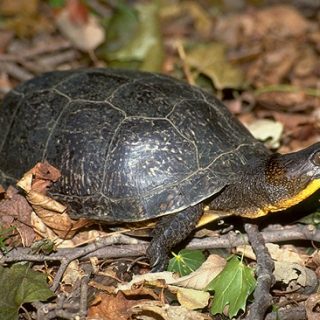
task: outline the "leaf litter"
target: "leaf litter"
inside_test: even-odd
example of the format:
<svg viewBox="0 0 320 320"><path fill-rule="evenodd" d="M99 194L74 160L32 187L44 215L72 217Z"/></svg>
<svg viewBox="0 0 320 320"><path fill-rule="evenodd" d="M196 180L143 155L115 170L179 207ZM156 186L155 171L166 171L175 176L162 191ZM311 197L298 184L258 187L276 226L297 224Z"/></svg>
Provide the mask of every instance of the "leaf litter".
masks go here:
<svg viewBox="0 0 320 320"><path fill-rule="evenodd" d="M145 3L105 5L104 1L61 1L58 7L50 7L50 2L39 1L3 0L0 5L0 15L3 22L0 38L0 93L5 93L17 83L43 71L78 67L114 65L169 73L180 78L184 76L210 91L217 93L246 124L258 126L258 139L271 142L271 147L283 152L294 150L320 140L319 129L320 110L319 77L320 32L316 20L304 17L301 11L290 5L279 5L260 7L247 7L240 11L235 10L223 15L224 8L189 1L173 3L169 1L160 6L152 1ZM89 261L94 273L89 292L94 291L96 298L88 304L88 318L110 319L115 313L120 320L134 317L138 319L209 319L210 304L214 312L226 313L226 309L222 305L229 305L228 313L232 315L246 308L246 295L242 295L241 303L231 295L217 293L208 300L208 293L205 289L217 276L225 266L226 260L219 256L212 254L195 270L183 277L177 277L170 272L149 275L145 262L131 259L123 263L124 269L117 270L114 261L104 261L91 257ZM42 164L25 175L20 186L25 190L26 198L12 188L0 190L0 247L3 253L21 245L28 248L36 241L49 238L54 244L54 251L84 246L99 238L114 234L114 230L107 230L88 221L73 221L67 214L66 207L47 196L46 191L59 176L59 172L46 164ZM303 248L282 246L268 247L278 267L275 272L284 294L291 290L310 290L306 303L306 311L309 319L318 319L317 306L319 299L310 282L318 281L309 270L319 270L319 264L316 252L311 255ZM75 260L65 270L61 283L60 292L71 294L86 273L85 263ZM36 282L40 271L48 274L49 281L57 269L46 262L41 268L31 267L30 280ZM34 296L35 301L45 300L50 297L43 277L41 287L48 296ZM239 270L232 273L244 278L248 268L237 263ZM17 315L20 305L15 304L10 312ZM6 273L20 266L14 264L11 268L1 267ZM255 261L254 255L246 254L246 261ZM247 284L246 293L251 292L252 278ZM101 277L110 282L105 287L101 286ZM184 50L185 55L178 54L178 46ZM100 280L94 286L94 280L99 273ZM30 301L26 299L18 302L24 305ZM13 291L20 286L12 282ZM121 276L129 278L127 283L122 281Z"/></svg>

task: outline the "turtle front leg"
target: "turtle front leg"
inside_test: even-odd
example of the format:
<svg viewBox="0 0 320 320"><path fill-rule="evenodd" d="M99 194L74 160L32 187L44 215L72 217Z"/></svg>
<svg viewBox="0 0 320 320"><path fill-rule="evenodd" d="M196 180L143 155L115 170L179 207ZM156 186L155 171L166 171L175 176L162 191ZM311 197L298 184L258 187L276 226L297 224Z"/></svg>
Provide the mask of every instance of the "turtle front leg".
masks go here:
<svg viewBox="0 0 320 320"><path fill-rule="evenodd" d="M176 214L163 217L156 226L152 234L153 238L147 250L147 256L149 259L152 272L163 271L167 267L169 259L168 255L171 249L187 237L194 229L203 212L201 204L188 208Z"/></svg>

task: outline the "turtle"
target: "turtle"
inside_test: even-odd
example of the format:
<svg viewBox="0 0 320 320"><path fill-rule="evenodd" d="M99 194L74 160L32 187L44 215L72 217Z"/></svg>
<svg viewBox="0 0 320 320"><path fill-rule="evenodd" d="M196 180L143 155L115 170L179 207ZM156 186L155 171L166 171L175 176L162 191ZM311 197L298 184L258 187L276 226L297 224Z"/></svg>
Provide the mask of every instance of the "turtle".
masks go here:
<svg viewBox="0 0 320 320"><path fill-rule="evenodd" d="M320 142L299 151L286 154L272 153L263 143L255 139L246 128L228 109L221 101L208 92L166 75L140 71L106 68L81 69L49 72L22 83L6 95L0 108L0 181L3 186L11 185L38 161L47 161L61 170L62 178L51 187L50 194L56 199L68 205L70 215L74 218L87 218L111 224L134 223L142 221L158 221L152 232L152 239L146 252L153 271L160 271L166 268L170 250L190 235L203 215L204 205L219 217L234 215L246 218L255 218L266 215L271 212L282 211L304 200L320 188Z"/></svg>

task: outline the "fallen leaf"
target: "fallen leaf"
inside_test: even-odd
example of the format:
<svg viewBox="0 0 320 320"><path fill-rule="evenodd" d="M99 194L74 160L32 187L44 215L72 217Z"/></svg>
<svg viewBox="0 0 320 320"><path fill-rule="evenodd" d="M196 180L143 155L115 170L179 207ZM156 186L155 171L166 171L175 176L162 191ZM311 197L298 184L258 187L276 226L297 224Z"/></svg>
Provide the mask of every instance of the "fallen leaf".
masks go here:
<svg viewBox="0 0 320 320"><path fill-rule="evenodd" d="M131 308L132 313L141 319L160 320L211 320L212 318L208 315L199 312L193 311L181 306L171 306L167 304L162 304L156 301L147 301L140 303ZM142 318L145 314L149 318ZM156 313L153 317L152 313ZM150 313L151 313L151 317L150 318Z"/></svg>
<svg viewBox="0 0 320 320"><path fill-rule="evenodd" d="M275 261L275 268L273 273L275 277L276 281L282 282L287 285L286 291L291 292L293 291L305 294L311 294L316 290L317 286L317 278L314 272L310 269L304 267L298 264L294 263L281 262Z"/></svg>
<svg viewBox="0 0 320 320"><path fill-rule="evenodd" d="M192 1L185 1L181 2L166 2L160 6L160 15L161 19L164 23L165 32L172 33L174 32L175 35L181 35L185 32L189 32L186 30L182 30L183 26L179 23L179 19L187 16L192 19L192 31L194 31L201 35L201 37L205 38L211 35L213 26L213 22L211 17L208 11L199 3ZM177 20L177 24L173 23ZM171 22L167 23L168 19ZM173 31L170 32L171 27Z"/></svg>
<svg viewBox="0 0 320 320"><path fill-rule="evenodd" d="M158 15L158 5L155 3L139 3L132 8L123 5L119 5L115 14L108 25L107 32L107 40L103 50L105 59L115 66L133 64L139 64L139 69L149 71L159 72L162 66L164 53L163 43L160 30L160 23Z"/></svg>
<svg viewBox="0 0 320 320"><path fill-rule="evenodd" d="M31 15L36 14L38 10L39 0L27 0L29 1L21 0L2 0L0 3L0 11L2 15L9 16L13 16L18 15L22 13L25 15Z"/></svg>
<svg viewBox="0 0 320 320"><path fill-rule="evenodd" d="M82 277L84 273L80 266L79 262L78 260L74 260L70 262L67 268L64 273L62 280L62 283L68 285L74 286L77 281Z"/></svg>
<svg viewBox="0 0 320 320"><path fill-rule="evenodd" d="M18 319L18 311L23 304L38 301L44 301L55 295L48 287L46 280L46 275L33 270L27 265L16 264L9 268L0 266L0 281L1 285L0 296L0 318L3 320L9 320Z"/></svg>
<svg viewBox="0 0 320 320"><path fill-rule="evenodd" d="M181 249L177 255L173 253L174 257L169 260L168 271L174 272L178 272L180 276L184 276L187 275L196 270L200 267L205 260L205 256L201 250L197 250Z"/></svg>
<svg viewBox="0 0 320 320"><path fill-rule="evenodd" d="M311 256L312 257L310 257L313 263L318 267L320 266L320 250L318 249L319 250L315 250Z"/></svg>
<svg viewBox="0 0 320 320"><path fill-rule="evenodd" d="M30 246L36 238L36 234L32 228L31 217L32 209L28 202L22 195L18 194L18 192L14 187L9 187L6 193L6 198L0 201L0 223L3 228L7 228L14 227L13 233L10 238L9 244L13 243L17 246L21 241L24 246ZM17 231L20 239L14 236Z"/></svg>
<svg viewBox="0 0 320 320"><path fill-rule="evenodd" d="M304 102L306 98L306 94L302 91L304 90L292 86L278 85L274 85L263 87L256 92L257 94L256 98L257 102L265 108L272 110L280 111L281 110L286 111L290 110L291 111L306 111L306 108L301 106ZM277 80L271 80L276 83L281 79L275 79ZM283 91L287 90L287 92Z"/></svg>
<svg viewBox="0 0 320 320"><path fill-rule="evenodd" d="M70 218L66 211L67 207L44 194L48 186L58 179L60 174L56 169L47 163L42 164L40 163L26 173L21 180L17 182L17 185L26 192L26 198L36 213L38 217L40 217L45 225L49 227L53 232L61 238L70 238L82 227L91 223L85 219L74 220ZM44 228L35 220L37 223L37 227ZM52 237L48 239L55 240ZM33 182L35 177L35 183ZM34 190L35 187L38 190ZM44 231L48 233L48 230Z"/></svg>
<svg viewBox="0 0 320 320"><path fill-rule="evenodd" d="M296 248L292 246L279 246L278 244L270 243L266 243L266 246L271 256L274 261L290 263L296 263L302 265L300 266L304 266L309 256L308 255L297 252ZM247 245L242 245L244 246L239 246L236 248L236 252L240 254L242 254L246 257L250 258L252 260L256 260L256 257L253 251L251 246Z"/></svg>
<svg viewBox="0 0 320 320"><path fill-rule="evenodd" d="M27 1L21 0L0 0L0 9L1 15L7 16L11 18L6 20L4 24L7 30L13 31L15 35L22 37L28 37L33 36L39 32L39 31L43 33L53 31L54 28L52 22L48 17L41 14L39 9L40 1L38 0L31 0Z"/></svg>
<svg viewBox="0 0 320 320"><path fill-rule="evenodd" d="M0 37L0 53L2 54L6 52L7 48L11 41L14 37L14 32L13 32L9 30L1 30ZM9 80L8 73L7 75L4 71L3 73L0 73L0 87L3 93L4 92L8 92L12 87L12 86ZM0 10L1 12L1 8Z"/></svg>
<svg viewBox="0 0 320 320"><path fill-rule="evenodd" d="M207 259L200 267L200 268L186 276L175 279L172 281L166 283L179 286L183 287L195 289L200 290L204 290L211 281L222 271L226 264L226 260L220 256L211 254Z"/></svg>
<svg viewBox="0 0 320 320"><path fill-rule="evenodd" d="M281 4L263 8L265 9L254 9L244 13L229 15L218 19L215 29L215 37L231 46L237 47L241 43L252 43L274 34L273 38L281 39L285 37L297 37L304 34L310 26L309 22L303 16L300 12L290 5L281 5Z"/></svg>
<svg viewBox="0 0 320 320"><path fill-rule="evenodd" d="M320 293L317 293L310 295L307 299L305 303L307 319L310 320L319 320L320 318L320 313L319 309L320 303Z"/></svg>
<svg viewBox="0 0 320 320"><path fill-rule="evenodd" d="M88 9L81 1L77 0L68 0L67 3L66 9L68 10L70 21L75 24L84 24L88 22L89 15L89 11Z"/></svg>
<svg viewBox="0 0 320 320"><path fill-rule="evenodd" d="M163 272L149 273L141 275L134 275L132 279L129 283L121 284L118 285L117 290L122 290L122 291L126 290L130 290L132 287L134 285L145 282L148 283L152 283L156 284L158 282L159 284L161 280L163 284L163 280L166 284L173 283L175 279L175 275L171 272L165 271Z"/></svg>
<svg viewBox="0 0 320 320"><path fill-rule="evenodd" d="M186 10L192 17L194 20L194 27L196 31L204 37L209 36L212 29L212 21L208 13L199 3L192 1L186 1L178 4L180 6L182 10Z"/></svg>
<svg viewBox="0 0 320 320"><path fill-rule="evenodd" d="M177 294L177 298L181 306L182 306L190 310L201 309L207 306L210 295L208 292L204 291L187 288L182 288L175 286L170 285L169 288L170 291Z"/></svg>
<svg viewBox="0 0 320 320"><path fill-rule="evenodd" d="M222 314L226 306L228 306L228 316L232 318L241 310L245 310L247 299L253 291L256 285L256 281L253 274L253 270L245 265L243 263L237 256L233 256L227 263L225 267L221 273L211 281L207 288L207 290L215 292L213 303L210 310L213 315L218 313Z"/></svg>
<svg viewBox="0 0 320 320"><path fill-rule="evenodd" d="M117 295L110 295L103 293L99 293L95 298L94 305L91 305L88 309L87 320L113 320L115 319L120 320L125 320L130 319L132 313L131 308L137 304L141 303L141 300L128 300L122 292L118 292Z"/></svg>
<svg viewBox="0 0 320 320"><path fill-rule="evenodd" d="M247 124L247 127L251 133L256 139L261 141L265 143L265 144L268 148L277 149L280 145L280 141L283 131L283 127L282 123L268 119L259 119L251 123Z"/></svg>
<svg viewBox="0 0 320 320"><path fill-rule="evenodd" d="M227 61L226 57L226 53L225 46L220 43L211 43L209 44L200 44L194 47L186 52L186 57L185 62L199 74L203 74L210 78L214 85L217 89L232 88L238 88L242 87L244 82L243 77L241 70L234 65Z"/></svg>
<svg viewBox="0 0 320 320"><path fill-rule="evenodd" d="M79 49L85 51L90 51L96 49L99 45L103 43L105 39L105 32L103 28L96 17L89 12L87 18L85 18L78 13L82 10L77 11L78 15L75 16L74 1L72 1L72 6L68 7L68 6L61 11L56 18L56 23L62 34L66 37Z"/></svg>
<svg viewBox="0 0 320 320"><path fill-rule="evenodd" d="M258 88L262 88L269 85L274 85L280 83L287 75L291 69L294 65L299 56L298 44L293 42L288 42L286 46L282 46L278 48L273 48L273 50L266 51L256 60L250 64L247 70L246 75L246 79L256 87Z"/></svg>

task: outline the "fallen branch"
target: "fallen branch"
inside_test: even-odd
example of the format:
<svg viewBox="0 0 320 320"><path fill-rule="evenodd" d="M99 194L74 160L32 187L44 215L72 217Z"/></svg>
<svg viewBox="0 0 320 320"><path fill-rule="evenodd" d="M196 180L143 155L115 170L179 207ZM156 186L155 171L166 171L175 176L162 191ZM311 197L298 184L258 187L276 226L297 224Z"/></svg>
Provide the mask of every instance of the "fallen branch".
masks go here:
<svg viewBox="0 0 320 320"><path fill-rule="evenodd" d="M145 254L148 242L124 236L119 235L118 238L108 238L100 239L95 242L82 247L57 249L58 251L49 255L31 253L31 249L19 247L12 250L5 255L0 253L0 263L2 264L11 262L26 261L42 262L45 261L60 261L67 258L73 257L73 259L94 257L103 258L118 258L140 256ZM320 242L320 231L309 225L298 225L300 224L273 230L269 227L267 231L261 232L265 242L285 242L299 240L306 240L316 242ZM241 245L248 244L248 236L231 231L227 234L219 237L211 237L200 239L193 239L185 248L192 249L232 248ZM130 239L131 243L128 245L128 239ZM135 241L134 245L132 241Z"/></svg>
<svg viewBox="0 0 320 320"><path fill-rule="evenodd" d="M254 299L253 303L249 306L247 315L245 320L262 320L265 318L265 314L267 310L272 304L272 295L270 294L270 290L275 280L273 275L274 263L266 246L262 235L259 231L257 225L246 223L245 228L253 250L257 258L257 266L256 270L257 280L257 285L254 292Z"/></svg>

